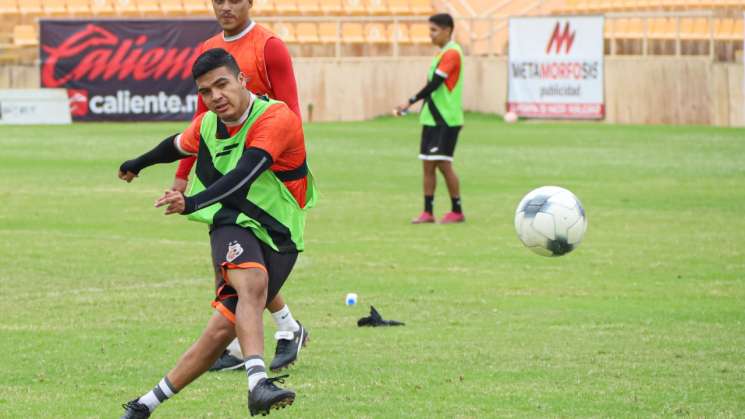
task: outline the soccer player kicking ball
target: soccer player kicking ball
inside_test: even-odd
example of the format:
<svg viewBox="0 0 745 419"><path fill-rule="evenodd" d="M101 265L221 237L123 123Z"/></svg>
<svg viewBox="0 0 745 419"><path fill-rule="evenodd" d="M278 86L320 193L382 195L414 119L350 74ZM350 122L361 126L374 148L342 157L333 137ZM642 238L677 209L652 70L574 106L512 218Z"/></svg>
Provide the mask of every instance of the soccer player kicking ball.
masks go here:
<svg viewBox="0 0 745 419"><path fill-rule="evenodd" d="M156 202L156 207L166 207L165 213L187 215L188 219L209 224L213 263L223 276L213 306L215 310L202 335L182 356L175 367L149 392L125 404L124 418L147 418L157 406L177 393L207 370L220 355L231 340L237 336L244 356L248 380L248 407L252 416L292 404L296 393L276 386L284 377L268 378L263 358L263 332L262 313L268 301L273 299L289 275L302 248L306 210L315 203L315 186L305 161L306 155L301 122L284 103L255 96L245 88L245 79L232 56L223 49L210 49L198 57L191 69L199 91L209 110L194 120L182 134L167 138L152 150L135 159L124 162L119 169L119 177L129 183L145 168L158 163L168 163L193 155L197 155L196 176L187 197L180 191L168 190ZM289 189L286 185L299 180L306 186Z"/></svg>
<svg viewBox="0 0 745 419"><path fill-rule="evenodd" d="M442 49L433 61L428 74L428 84L406 103L395 108L398 115L406 113L411 105L421 100L425 100L420 115L420 123L423 125L419 157L423 162L424 211L411 223L434 223L433 206L437 168L441 172L445 179L452 203L451 211L444 215L439 223L446 224L464 222L465 218L462 212L458 177L453 168L452 162L457 139L464 122L462 103L462 51L460 46L452 40L454 25L452 17L448 14L437 14L429 18L430 36L433 43Z"/></svg>
<svg viewBox="0 0 745 419"><path fill-rule="evenodd" d="M300 118L297 89L291 58L286 45L274 34L251 19L250 12L254 0L212 0L214 14L222 32L206 40L201 46L201 51L213 48L223 48L234 57L241 71L246 77L246 87L251 92L284 102ZM307 328L294 319L281 294L278 293L267 306L277 327L275 354L269 368L273 371L284 369L295 362L309 335ZM243 362L238 341L234 340L210 369L212 371L224 371L242 368ZM173 189L182 192L186 191L189 174L196 159L191 157L180 161L174 180ZM203 99L200 95L195 118L207 110Z"/></svg>

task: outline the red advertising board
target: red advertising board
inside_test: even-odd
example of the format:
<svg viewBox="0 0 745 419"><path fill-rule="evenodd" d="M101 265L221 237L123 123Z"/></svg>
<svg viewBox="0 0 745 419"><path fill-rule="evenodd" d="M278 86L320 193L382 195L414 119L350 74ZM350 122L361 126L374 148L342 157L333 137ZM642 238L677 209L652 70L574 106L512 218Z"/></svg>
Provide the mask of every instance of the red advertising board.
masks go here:
<svg viewBox="0 0 745 419"><path fill-rule="evenodd" d="M42 20L40 24L41 86L51 88L67 88L70 99L71 113L74 121L146 121L187 120L191 118L196 108L195 84L191 76L191 67L199 52L199 44L221 30L214 20Z"/></svg>

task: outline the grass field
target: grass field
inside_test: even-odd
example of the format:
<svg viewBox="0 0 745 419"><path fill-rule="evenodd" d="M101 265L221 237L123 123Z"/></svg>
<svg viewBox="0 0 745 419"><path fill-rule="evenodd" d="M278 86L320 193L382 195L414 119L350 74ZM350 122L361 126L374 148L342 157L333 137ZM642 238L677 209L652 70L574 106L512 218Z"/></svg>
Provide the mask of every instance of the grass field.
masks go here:
<svg viewBox="0 0 745 419"><path fill-rule="evenodd" d="M312 124L306 127L309 158L323 196L307 221L307 249L283 292L296 318L308 325L312 340L286 383L299 393L295 405L271 417L345 418L442 417L743 417L745 403L745 130L692 127L627 127L590 124L502 124L493 117L470 115L456 154L467 224L451 226L407 224L421 209L418 127L413 117L356 123ZM211 312L212 285L206 229L177 216L165 217L151 204L170 183L175 166L150 168L129 186L115 178L117 166L180 128L182 124L80 124L66 127L3 127L0 145L0 418L113 418L121 414L120 404L152 388L202 329ZM544 184L562 185L581 197L589 218L589 233L576 251L562 258L541 258L520 245L513 231L514 208L525 192ZM158 409L154 418L246 417L246 376L239 372L206 375ZM385 317L406 321L406 327L385 329L356 328L356 322L373 304ZM450 206L441 182L434 209L439 216ZM266 315L267 361L272 359L274 325ZM358 292L361 302L350 309L342 301L346 292Z"/></svg>

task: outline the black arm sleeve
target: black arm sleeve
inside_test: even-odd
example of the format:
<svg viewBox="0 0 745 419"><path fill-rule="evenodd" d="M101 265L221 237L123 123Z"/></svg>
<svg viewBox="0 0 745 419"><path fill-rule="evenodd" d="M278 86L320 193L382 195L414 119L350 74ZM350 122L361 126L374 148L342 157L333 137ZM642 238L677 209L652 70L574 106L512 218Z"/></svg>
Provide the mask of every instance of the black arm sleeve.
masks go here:
<svg viewBox="0 0 745 419"><path fill-rule="evenodd" d="M120 167L120 171L125 172L130 172L137 174L144 169L155 164L162 163L170 163L189 156L180 152L173 141L179 134L174 134L164 140L154 148L148 152L135 159L125 161Z"/></svg>
<svg viewBox="0 0 745 419"><path fill-rule="evenodd" d="M432 80L414 96L409 99L409 104L413 104L420 100L424 99L428 97L438 88L445 82L445 78L438 74L434 74Z"/></svg>
<svg viewBox="0 0 745 419"><path fill-rule="evenodd" d="M244 152L236 167L227 173L203 191L193 196L185 198L185 206L184 215L192 213L217 202L221 202L234 208L235 203L245 199L248 189L261 173L269 168L273 162L271 156L265 151L258 148L248 148Z"/></svg>

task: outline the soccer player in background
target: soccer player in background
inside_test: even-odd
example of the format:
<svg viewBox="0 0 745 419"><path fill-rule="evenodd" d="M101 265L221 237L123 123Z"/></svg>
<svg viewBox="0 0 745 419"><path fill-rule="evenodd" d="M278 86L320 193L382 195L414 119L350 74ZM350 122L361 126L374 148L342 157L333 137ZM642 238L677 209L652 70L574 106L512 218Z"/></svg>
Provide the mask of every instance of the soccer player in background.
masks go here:
<svg viewBox="0 0 745 419"><path fill-rule="evenodd" d="M257 96L245 88L245 78L232 56L223 49L210 49L200 55L191 69L199 91L209 111L198 116L184 132L167 138L150 151L121 165L118 176L129 183L144 169L155 164L172 162L195 154L197 158L196 177L191 186L188 197L179 191L168 190L156 202L156 207L166 207L165 213L187 215L190 220L208 224L214 266L221 274L221 280L213 306L215 310L202 335L182 356L174 368L150 391L126 404L123 419L146 418L160 405L208 370L229 343L237 336L244 355L248 381L248 407L252 416L292 404L296 393L278 387L275 383L285 377L268 378L263 359L264 340L262 314L266 304L274 298L292 270L299 252L304 249L303 236L306 209L312 207L315 200L315 186L306 166L306 154L301 120L284 103Z"/></svg>
<svg viewBox="0 0 745 419"><path fill-rule="evenodd" d="M290 55L286 46L278 37L262 26L251 20L250 16L253 0L213 0L212 4L216 18L223 31L204 42L201 47L202 51L214 48L223 48L235 58L241 71L247 77L246 88L259 96L266 96L286 103L291 110L300 118L300 113L296 82ZM308 338L308 330L294 319L282 296L278 294L267 306L277 327L275 355L270 366L272 372L282 369L294 363ZM238 369L242 366L242 358L234 355L240 355L240 347L235 339L211 368L214 371ZM195 161L194 156L180 161L173 184L173 189L185 193L190 171ZM203 99L200 94L195 118L207 110Z"/></svg>
<svg viewBox="0 0 745 419"><path fill-rule="evenodd" d="M451 211L445 214L439 222L443 224L456 223L465 221L461 205L459 180L452 165L453 157L458 135L464 123L462 103L462 51L460 46L452 40L454 25L452 17L448 14L437 14L429 17L430 36L433 43L441 49L433 61L428 73L428 83L406 103L396 108L398 115L405 113L409 107L419 101L424 100L420 115L420 122L423 126L422 131L419 157L423 164L424 211L411 222L415 224L434 222L433 205L437 169L441 172L445 180L451 199L452 206Z"/></svg>

